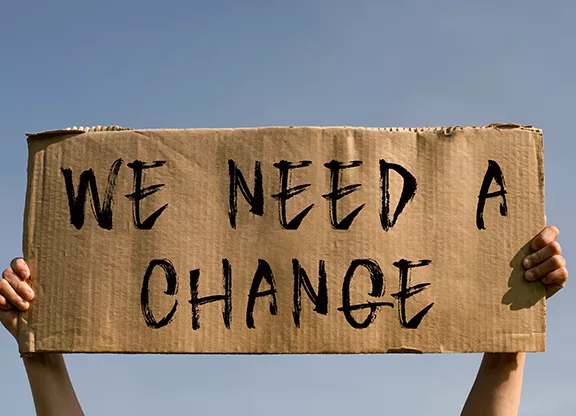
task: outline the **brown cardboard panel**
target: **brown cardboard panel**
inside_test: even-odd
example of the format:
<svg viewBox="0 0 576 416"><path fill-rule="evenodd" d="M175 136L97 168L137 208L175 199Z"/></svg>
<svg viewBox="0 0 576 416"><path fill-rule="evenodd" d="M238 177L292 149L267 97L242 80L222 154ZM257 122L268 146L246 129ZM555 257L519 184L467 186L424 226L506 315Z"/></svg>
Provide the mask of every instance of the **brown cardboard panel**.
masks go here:
<svg viewBox="0 0 576 416"><path fill-rule="evenodd" d="M524 282L521 262L526 242L544 227L544 180L542 132L530 127L499 124L486 127L450 127L428 128L276 127L244 129L134 130L115 128L82 128L29 136L29 173L23 250L32 270L37 299L20 321L21 352L232 353L341 353L543 351L545 347L545 297L543 284Z"/></svg>

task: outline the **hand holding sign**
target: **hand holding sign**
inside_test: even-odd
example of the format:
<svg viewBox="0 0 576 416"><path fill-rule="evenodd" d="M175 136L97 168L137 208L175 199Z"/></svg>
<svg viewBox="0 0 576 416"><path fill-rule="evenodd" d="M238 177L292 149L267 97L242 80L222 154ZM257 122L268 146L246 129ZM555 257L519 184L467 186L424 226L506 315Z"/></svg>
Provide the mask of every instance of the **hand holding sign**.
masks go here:
<svg viewBox="0 0 576 416"><path fill-rule="evenodd" d="M0 321L16 339L17 337L17 332L18 312L28 310L30 306L30 302L34 299L35 294L29 284L30 280L30 271L25 261L20 258L16 258L11 263L10 267L3 271L0 281Z"/></svg>
<svg viewBox="0 0 576 416"><path fill-rule="evenodd" d="M541 279L546 286L546 294L549 298L565 286L568 276L565 259L561 256L561 245L556 241L560 231L555 226L548 226L533 239L530 247L533 253L524 259L523 264L527 270L524 276L530 281Z"/></svg>

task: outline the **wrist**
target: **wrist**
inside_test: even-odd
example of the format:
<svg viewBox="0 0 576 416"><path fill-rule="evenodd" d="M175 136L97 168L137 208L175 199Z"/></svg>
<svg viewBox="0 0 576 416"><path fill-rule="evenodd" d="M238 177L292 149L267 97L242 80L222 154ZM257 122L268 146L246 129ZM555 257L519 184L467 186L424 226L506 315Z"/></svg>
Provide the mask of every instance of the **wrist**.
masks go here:
<svg viewBox="0 0 576 416"><path fill-rule="evenodd" d="M523 367L526 356L526 352L519 352L517 353L485 353L482 361L481 368L483 370L496 370L500 371L504 370L508 370L512 371Z"/></svg>
<svg viewBox="0 0 576 416"><path fill-rule="evenodd" d="M58 368L64 366L64 359L62 354L56 353L37 353L33 354L22 355L22 359L26 367L37 367Z"/></svg>

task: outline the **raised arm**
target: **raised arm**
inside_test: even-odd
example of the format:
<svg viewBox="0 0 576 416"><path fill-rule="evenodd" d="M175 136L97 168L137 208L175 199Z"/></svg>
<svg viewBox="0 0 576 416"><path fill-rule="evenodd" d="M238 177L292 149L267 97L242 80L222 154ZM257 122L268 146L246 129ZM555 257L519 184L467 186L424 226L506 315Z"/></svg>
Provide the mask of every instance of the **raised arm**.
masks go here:
<svg viewBox="0 0 576 416"><path fill-rule="evenodd" d="M524 365L526 357L526 353L494 353L484 355L480 368L475 381L462 412L462 416L517 416L520 403ZM526 269L525 278L531 281L541 280L546 286L547 297L551 296L564 287L568 278L568 274L565 261L561 254L561 247L556 240L559 234L558 228L552 226L548 226L532 240L531 247L532 253L524 259L523 265Z"/></svg>
<svg viewBox="0 0 576 416"><path fill-rule="evenodd" d="M35 405L37 416L73 416L84 415L68 375L62 354L35 354L30 356L24 356L23 360L27 373ZM0 321L13 336L17 339L17 325L19 312L27 310L34 298L34 293L30 285L30 270L23 259L14 259L10 267L3 272L0 282Z"/></svg>

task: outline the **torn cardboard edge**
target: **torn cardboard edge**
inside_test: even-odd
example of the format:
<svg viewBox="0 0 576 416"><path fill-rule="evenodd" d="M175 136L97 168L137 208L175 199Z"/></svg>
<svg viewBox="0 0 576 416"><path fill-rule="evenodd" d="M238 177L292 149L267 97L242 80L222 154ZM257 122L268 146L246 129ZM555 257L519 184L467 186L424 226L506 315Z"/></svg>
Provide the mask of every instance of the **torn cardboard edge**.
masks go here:
<svg viewBox="0 0 576 416"><path fill-rule="evenodd" d="M36 133L26 133L27 138L40 138L44 136L51 135L74 134L79 134L91 132L101 132L116 131L120 131L133 130L130 128L125 128L115 125L111 125L107 126L97 126L87 127L81 126L77 127L77 126L70 127L63 129L50 130Z"/></svg>
<svg viewBox="0 0 576 416"><path fill-rule="evenodd" d="M371 130L397 132L402 131L416 132L435 131L443 132L445 136L450 136L454 131L468 128L475 129L517 129L528 130L542 133L542 130L531 125L525 125L514 123L494 123L484 126L437 126L415 127L381 127L343 126L265 126L240 128L244 130L251 130L271 128L272 129L295 128L300 128L304 127L311 128L359 128ZM140 129L126 128L115 125L107 126L75 126L62 129L50 130L33 133L26 133L26 136L31 139L40 138L47 135L78 134L93 132L120 131L136 130L141 131L163 131L194 130L197 128L190 128L166 129L162 128L154 129ZM234 130L239 128L198 128L204 130Z"/></svg>

